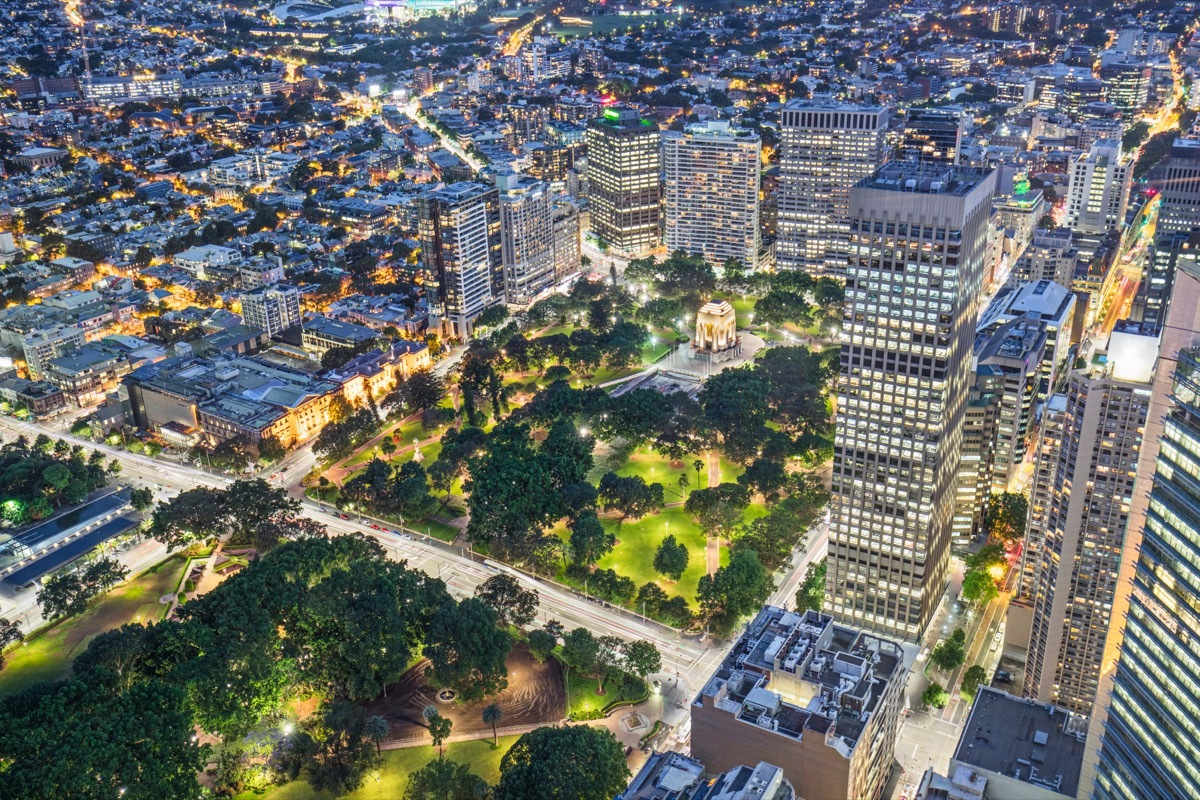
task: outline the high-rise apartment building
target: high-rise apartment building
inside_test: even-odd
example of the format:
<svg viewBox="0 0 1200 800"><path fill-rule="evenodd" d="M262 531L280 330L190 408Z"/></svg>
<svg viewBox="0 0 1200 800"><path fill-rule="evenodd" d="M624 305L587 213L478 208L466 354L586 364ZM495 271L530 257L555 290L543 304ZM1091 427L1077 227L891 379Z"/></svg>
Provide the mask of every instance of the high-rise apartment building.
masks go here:
<svg viewBox="0 0 1200 800"><path fill-rule="evenodd" d="M756 133L731 126L726 120L687 125L684 132L668 131L662 135L662 155L664 210L664 243L668 251L682 250L701 255L715 268L732 258L752 269L757 265L760 245L760 201L761 139Z"/></svg>
<svg viewBox="0 0 1200 800"><path fill-rule="evenodd" d="M1132 164L1130 159L1122 154L1120 142L1103 140L1092 145L1088 153L1080 155L1071 165L1066 205L1067 213L1067 226L1078 233L1102 235L1112 228L1123 225L1132 179Z"/></svg>
<svg viewBox="0 0 1200 800"><path fill-rule="evenodd" d="M1128 530L1124 558L1113 604L1113 619L1084 764L1084 784L1080 796L1106 800L1168 800L1188 794L1200 772L1200 670L1200 572L1194 555L1200 536L1200 510L1196 475L1200 448L1200 282L1200 268L1193 263L1180 266L1162 336Z"/></svg>
<svg viewBox="0 0 1200 800"><path fill-rule="evenodd" d="M527 305L552 286L556 280L553 247L553 216L549 186L533 178L512 173L495 176L495 182L500 191L499 201L505 296L506 302L516 305Z"/></svg>
<svg viewBox="0 0 1200 800"><path fill-rule="evenodd" d="M851 263L847 270L833 483L838 506L830 535L827 583L831 612L847 623L915 640L926 627L945 587L964 411L971 377L972 350L982 277L987 223L995 181L994 173L893 161L854 188L849 198Z"/></svg>
<svg viewBox="0 0 1200 800"><path fill-rule="evenodd" d="M991 479L994 471L997 430L1004 387L1004 376L998 368L981 364L975 371L975 383L971 386L965 407L953 522L953 538L956 544L966 546L980 529L991 492Z"/></svg>
<svg viewBox="0 0 1200 800"><path fill-rule="evenodd" d="M848 256L849 193L852 187L875 171L886 159L885 137L889 116L887 108L818 101L792 100L782 109L779 151L779 186L777 200L777 224L776 263L780 269L803 269L815 275L844 275Z"/></svg>
<svg viewBox="0 0 1200 800"><path fill-rule="evenodd" d="M911 109L905 120L901 150L905 158L922 162L929 162L951 166L959 164L963 132L963 115L959 111L944 109Z"/></svg>
<svg viewBox="0 0 1200 800"><path fill-rule="evenodd" d="M302 320L299 298L299 291L296 287L285 284L271 284L243 294L241 298L242 315L246 324L262 329L269 337L300 324Z"/></svg>
<svg viewBox="0 0 1200 800"><path fill-rule="evenodd" d="M503 301L504 283L499 197L497 187L473 182L459 182L427 192L419 200L421 253L427 291L436 296L445 334L463 339L469 338L474 320L489 306Z"/></svg>
<svg viewBox="0 0 1200 800"><path fill-rule="evenodd" d="M581 238L579 210L570 202L559 202L552 208L553 254L555 279L560 280L581 270Z"/></svg>
<svg viewBox="0 0 1200 800"><path fill-rule="evenodd" d="M641 118L636 111L609 107L589 123L586 133L591 230L606 245L625 254L640 254L654 249L661 244L660 218L661 183L660 166L660 130L653 121Z"/></svg>
<svg viewBox="0 0 1200 800"><path fill-rule="evenodd" d="M1126 543L1126 529L1145 430L1158 337L1144 334L1136 323L1119 323L1109 339L1107 354L1094 356L1068 377L1060 447L1045 469L1052 471L1038 481L1049 487L1041 530L1031 531L1039 557L1033 595L1033 616L1023 694L1084 714L1090 714L1096 697L1118 575Z"/></svg>

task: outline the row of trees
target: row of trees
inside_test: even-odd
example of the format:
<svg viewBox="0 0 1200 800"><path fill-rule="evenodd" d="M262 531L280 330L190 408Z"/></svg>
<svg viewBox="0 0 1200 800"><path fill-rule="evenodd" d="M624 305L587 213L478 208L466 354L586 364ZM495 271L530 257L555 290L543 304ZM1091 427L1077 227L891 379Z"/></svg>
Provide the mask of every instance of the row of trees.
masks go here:
<svg viewBox="0 0 1200 800"><path fill-rule="evenodd" d="M11 524L23 524L50 516L56 507L81 503L94 491L106 485L119 470L114 461L107 464L101 451L92 451L88 457L81 445L72 445L62 439L55 440L41 433L31 444L25 436L19 436L0 447L0 512Z"/></svg>

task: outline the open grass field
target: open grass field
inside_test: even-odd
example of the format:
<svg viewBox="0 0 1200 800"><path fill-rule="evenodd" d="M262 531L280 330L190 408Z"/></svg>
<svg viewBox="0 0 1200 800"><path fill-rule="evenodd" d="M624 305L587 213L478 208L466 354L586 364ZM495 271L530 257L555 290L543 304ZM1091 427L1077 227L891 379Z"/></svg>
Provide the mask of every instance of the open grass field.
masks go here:
<svg viewBox="0 0 1200 800"><path fill-rule="evenodd" d="M0 672L0 695L12 693L39 681L54 680L68 675L73 660L95 636L131 622L149 623L161 620L169 606L158 602L162 596L173 593L181 579L186 560L181 555L166 560L112 590L98 600L94 600L85 612L38 631L6 654L6 665Z"/></svg>
<svg viewBox="0 0 1200 800"><path fill-rule="evenodd" d="M674 22L679 18L674 14L652 14L639 16L611 15L596 16L583 18L592 24L578 25L566 24L552 28L549 33L560 36L571 36L604 35L615 32L622 32L632 27L647 25L659 20Z"/></svg>
<svg viewBox="0 0 1200 800"><path fill-rule="evenodd" d="M377 776L369 777L364 786L353 792L340 796L348 800L396 800L403 796L411 774L438 757L435 749L431 745L383 751L383 765ZM449 744L445 746L445 758L467 765L474 773L493 785L499 780L499 767L501 758L516 741L518 736L500 737L498 747L493 746L491 738ZM238 796L238 800L332 800L333 794L315 792L305 781L295 781L259 794L248 792Z"/></svg>

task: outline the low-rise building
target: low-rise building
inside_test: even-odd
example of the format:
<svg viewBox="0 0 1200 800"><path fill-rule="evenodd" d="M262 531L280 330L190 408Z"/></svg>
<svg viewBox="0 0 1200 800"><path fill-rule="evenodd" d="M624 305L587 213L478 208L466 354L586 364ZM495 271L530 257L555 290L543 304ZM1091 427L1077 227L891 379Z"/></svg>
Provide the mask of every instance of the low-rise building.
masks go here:
<svg viewBox="0 0 1200 800"><path fill-rule="evenodd" d="M713 778L706 775L705 765L694 759L672 751L652 754L625 790L615 800L794 800L796 792L779 767L761 761L754 767L740 765Z"/></svg>
<svg viewBox="0 0 1200 800"><path fill-rule="evenodd" d="M880 800L889 779L894 761L894 749L908 659L899 643L835 623L831 616L809 610L801 614L769 605L761 611L691 705L692 754L711 771L726 770L763 759L782 768L783 775L809 797Z"/></svg>
<svg viewBox="0 0 1200 800"><path fill-rule="evenodd" d="M302 344L305 350L313 354L314 358L319 360L331 349L341 347L351 348L358 347L378 337L378 332L366 327L318 316L304 323L302 333Z"/></svg>
<svg viewBox="0 0 1200 800"><path fill-rule="evenodd" d="M927 771L917 795L925 800L978 800L985 797L991 800L1072 800L1076 797L1086 740L1087 718L1046 703L1013 696L987 686L979 688L949 768L949 778Z"/></svg>

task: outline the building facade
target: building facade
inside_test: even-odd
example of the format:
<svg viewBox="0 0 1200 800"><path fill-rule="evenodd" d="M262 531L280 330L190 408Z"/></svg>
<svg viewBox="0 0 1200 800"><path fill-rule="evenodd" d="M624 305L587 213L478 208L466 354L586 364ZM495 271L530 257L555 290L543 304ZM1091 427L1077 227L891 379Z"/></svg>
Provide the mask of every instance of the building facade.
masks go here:
<svg viewBox="0 0 1200 800"><path fill-rule="evenodd" d="M268 336L274 336L301 323L300 295L298 288L285 284L275 284L256 289L242 295L241 302L243 318L246 324L262 329Z"/></svg>
<svg viewBox="0 0 1200 800"><path fill-rule="evenodd" d="M1132 162L1121 153L1121 143L1104 140L1092 145L1088 153L1080 155L1071 165L1066 205L1067 214L1066 225L1077 233L1103 235L1112 228L1123 226L1132 179Z"/></svg>
<svg viewBox="0 0 1200 800"><path fill-rule="evenodd" d="M781 112L777 222L776 265L782 269L803 269L815 275L844 276L849 252L849 196L851 187L874 172L886 159L885 137L889 116L886 108L793 100Z"/></svg>
<svg viewBox="0 0 1200 800"><path fill-rule="evenodd" d="M684 132L669 131L663 134L662 149L664 208L664 242L668 251L682 250L701 255L715 268L733 258L752 270L757 265L760 243L760 196L761 140L757 134L731 126L726 120L688 125Z"/></svg>
<svg viewBox="0 0 1200 800"><path fill-rule="evenodd" d="M656 124L629 109L608 108L601 117L589 121L586 137L591 231L607 246L629 255L646 253L661 245L661 219L660 133Z"/></svg>
<svg viewBox="0 0 1200 800"><path fill-rule="evenodd" d="M830 535L827 588L832 613L847 623L906 639L916 639L926 627L945 588L964 411L971 377L973 340L981 288L986 232L995 179L994 173L894 161L850 193L851 265L847 272L833 478L836 509Z"/></svg>
<svg viewBox="0 0 1200 800"><path fill-rule="evenodd" d="M487 307L503 301L504 278L499 200L497 187L477 183L461 182L428 192L419 199L421 253L426 285L436 295L442 319L443 332L460 339L470 338L473 322Z"/></svg>
<svg viewBox="0 0 1200 800"><path fill-rule="evenodd" d="M553 285L555 280L553 217L549 187L539 180L515 174L502 174L495 177L499 192L499 202L505 298L508 303L522 306L530 304Z"/></svg>
<svg viewBox="0 0 1200 800"><path fill-rule="evenodd" d="M1091 363L1069 375L1060 435L1062 445L1045 468L1052 471L1039 481L1050 489L1044 510L1044 531L1036 531L1038 559L1033 597L1033 615L1023 695L1089 715L1095 701L1107 637L1112 618L1112 604L1126 540L1126 530L1146 423L1158 338L1144 334L1134 326L1119 326L1110 337L1107 354L1094 356Z"/></svg>

